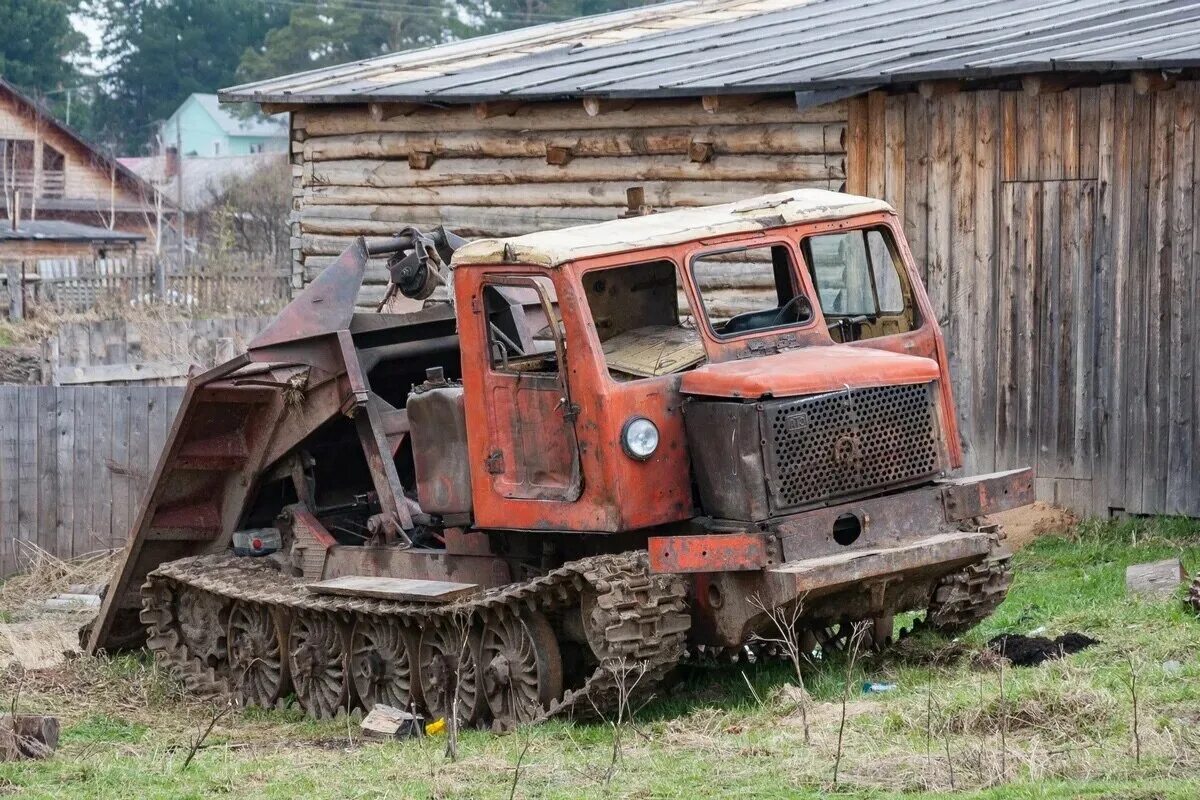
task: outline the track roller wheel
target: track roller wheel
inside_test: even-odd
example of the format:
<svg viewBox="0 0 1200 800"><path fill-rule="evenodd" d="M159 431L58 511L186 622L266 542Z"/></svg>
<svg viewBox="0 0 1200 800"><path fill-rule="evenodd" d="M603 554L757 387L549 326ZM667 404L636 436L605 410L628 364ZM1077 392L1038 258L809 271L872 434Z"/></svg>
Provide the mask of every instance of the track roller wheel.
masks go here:
<svg viewBox="0 0 1200 800"><path fill-rule="evenodd" d="M290 684L288 660L285 656L286 638L283 632L287 625L280 625L271 608L260 604L238 601L230 613L228 627L228 640L230 683L233 694L243 706L255 705L264 708L274 708L286 694Z"/></svg>
<svg viewBox="0 0 1200 800"><path fill-rule="evenodd" d="M826 653L843 652L849 651L857 635L857 647L858 651L873 650L882 650L892 643L894 623L894 615L886 614L858 621L843 621L830 625L822 625L812 629L810 634L801 641L817 646Z"/></svg>
<svg viewBox="0 0 1200 800"><path fill-rule="evenodd" d="M480 654L484 692L489 708L500 726L513 726L534 721L562 694L563 672L561 657L555 634L545 616L538 612L528 610L519 616L508 609L499 609L486 615L481 637Z"/></svg>
<svg viewBox="0 0 1200 800"><path fill-rule="evenodd" d="M331 719L348 706L350 681L347 666L348 656L348 632L346 624L329 614L307 611L302 611L293 619L288 636L288 662L296 695L301 704L310 716L320 719Z"/></svg>
<svg viewBox="0 0 1200 800"><path fill-rule="evenodd" d="M377 704L385 704L400 709L408 709L412 704L420 705L420 688L414 667L418 648L418 637L398 620L383 617L363 616L356 621L351 636L349 667L359 701L368 712Z"/></svg>
<svg viewBox="0 0 1200 800"><path fill-rule="evenodd" d="M432 620L422 634L419 647L419 663L420 687L425 706L434 719L449 717L451 703L455 696L450 687L456 685L457 719L462 724L472 724L479 720L485 706L483 695L479 687L477 666L478 636L466 619L457 617Z"/></svg>

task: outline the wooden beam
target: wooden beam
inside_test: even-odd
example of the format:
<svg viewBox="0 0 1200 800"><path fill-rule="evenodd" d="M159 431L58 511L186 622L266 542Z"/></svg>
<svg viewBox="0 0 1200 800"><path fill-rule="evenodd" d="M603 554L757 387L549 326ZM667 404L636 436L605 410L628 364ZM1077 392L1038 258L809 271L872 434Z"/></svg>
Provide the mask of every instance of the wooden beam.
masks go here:
<svg viewBox="0 0 1200 800"><path fill-rule="evenodd" d="M188 375L189 365L182 362L144 362L142 363L108 364L81 366L60 366L55 369L53 379L57 385L69 385L142 381L184 378Z"/></svg>
<svg viewBox="0 0 1200 800"><path fill-rule="evenodd" d="M426 151L442 157L544 158L547 144L570 148L574 157L687 154L690 142L695 139L713 143L715 154L754 155L801 155L843 151L845 123L796 123L792 124L744 125L711 124L689 127L645 127L551 132L547 133L485 130L470 132L391 132L310 137L302 143L306 161L324 161L351 158L402 158L414 151ZM707 117L706 122L718 121Z"/></svg>
<svg viewBox="0 0 1200 800"><path fill-rule="evenodd" d="M590 117L595 117L602 114L629 110L634 104L634 100L626 98L611 98L585 97L582 102L586 114Z"/></svg>
<svg viewBox="0 0 1200 800"><path fill-rule="evenodd" d="M1153 92L1168 90L1176 84L1176 78L1158 70L1144 70L1131 73L1130 82L1137 94L1144 95Z"/></svg>
<svg viewBox="0 0 1200 800"><path fill-rule="evenodd" d="M918 92L923 99L928 100L938 97L958 92L962 89L962 81L952 79L942 80L922 81L917 84Z"/></svg>
<svg viewBox="0 0 1200 800"><path fill-rule="evenodd" d="M730 94L726 95L708 95L702 96L702 105L705 111L711 114L721 112L733 112L741 110L764 99L765 95L761 94Z"/></svg>
<svg viewBox="0 0 1200 800"><path fill-rule="evenodd" d="M557 183L562 181L562 169L534 159L448 159L437 159L426 171L411 170L406 163L365 159L310 162L311 173L304 178L302 187L313 188L318 186L407 187L513 185L528 183ZM787 182L841 179L845 177L844 158L840 155L818 155L746 156L703 164L643 157L606 157L584 158L573 161L574 178L581 181L628 181L633 174L643 181L672 180Z"/></svg>
<svg viewBox="0 0 1200 800"><path fill-rule="evenodd" d="M271 115L294 112L302 109L306 106L301 103L278 103L269 102L259 104L263 114Z"/></svg>
<svg viewBox="0 0 1200 800"><path fill-rule="evenodd" d="M424 170L429 169L433 163L435 157L431 152L414 151L408 154L408 161L410 169Z"/></svg>
<svg viewBox="0 0 1200 800"><path fill-rule="evenodd" d="M547 145L545 149L546 152L545 157L546 163L558 166L564 166L570 162L572 157L572 150L570 147L558 145Z"/></svg>
<svg viewBox="0 0 1200 800"><path fill-rule="evenodd" d="M707 163L712 159L714 152L714 146L712 142L694 140L689 144L688 153L690 161L698 163Z"/></svg>
<svg viewBox="0 0 1200 800"><path fill-rule="evenodd" d="M1127 592L1154 598L1167 598L1173 595L1180 584L1186 580L1186 574L1178 558L1173 558L1159 561L1127 566L1125 575Z"/></svg>
<svg viewBox="0 0 1200 800"><path fill-rule="evenodd" d="M507 117L512 116L525 104L521 101L491 101L474 104L473 109L475 117L479 120L484 120L496 117Z"/></svg>
<svg viewBox="0 0 1200 800"><path fill-rule="evenodd" d="M1030 96L1036 96L1061 92L1079 84L1079 76L1069 76L1062 74L1034 74L1022 76L1022 87L1025 93Z"/></svg>
<svg viewBox="0 0 1200 800"><path fill-rule="evenodd" d="M478 588L478 584L435 580L361 576L356 575L333 578L305 585L308 591L317 594L416 602L445 603L475 592Z"/></svg>
<svg viewBox="0 0 1200 800"><path fill-rule="evenodd" d="M406 102L391 102L387 103L373 102L368 104L368 114L373 121L379 122L410 115L422 108L422 104Z"/></svg>

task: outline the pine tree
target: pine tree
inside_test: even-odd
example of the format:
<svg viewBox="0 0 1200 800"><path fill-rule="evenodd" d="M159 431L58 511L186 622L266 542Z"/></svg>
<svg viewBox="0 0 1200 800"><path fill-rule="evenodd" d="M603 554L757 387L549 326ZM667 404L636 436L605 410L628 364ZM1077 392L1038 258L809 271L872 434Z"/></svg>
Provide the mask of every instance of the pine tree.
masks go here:
<svg viewBox="0 0 1200 800"><path fill-rule="evenodd" d="M79 76L74 61L82 52L86 44L84 37L76 31L70 20L70 14L76 10L78 3L65 0L0 0L0 77L34 95L70 87Z"/></svg>
<svg viewBox="0 0 1200 800"><path fill-rule="evenodd" d="M291 9L287 24L268 33L261 46L249 49L242 56L238 69L239 80L250 81L280 76L372 57L407 49L441 43L453 37L452 7L442 0L401 0L393 4L379 3L364 5L356 0L313 0Z"/></svg>
<svg viewBox="0 0 1200 800"><path fill-rule="evenodd" d="M93 135L122 153L149 152L159 122L168 118L191 93L209 93L235 83L237 62L247 46L263 41L268 31L282 23L283 13L277 7L255 0L93 0L89 12L102 23L105 29L100 58L112 65L93 110Z"/></svg>

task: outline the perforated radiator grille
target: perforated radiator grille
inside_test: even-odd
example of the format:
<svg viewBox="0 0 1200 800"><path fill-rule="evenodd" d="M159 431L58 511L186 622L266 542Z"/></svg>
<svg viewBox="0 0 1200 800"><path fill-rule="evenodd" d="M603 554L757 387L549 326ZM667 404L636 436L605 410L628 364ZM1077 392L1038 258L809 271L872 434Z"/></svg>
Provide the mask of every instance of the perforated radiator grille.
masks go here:
<svg viewBox="0 0 1200 800"><path fill-rule="evenodd" d="M939 468L937 437L931 383L850 390L807 398L779 400L763 404L761 413L768 488L775 511L905 483L936 474Z"/></svg>

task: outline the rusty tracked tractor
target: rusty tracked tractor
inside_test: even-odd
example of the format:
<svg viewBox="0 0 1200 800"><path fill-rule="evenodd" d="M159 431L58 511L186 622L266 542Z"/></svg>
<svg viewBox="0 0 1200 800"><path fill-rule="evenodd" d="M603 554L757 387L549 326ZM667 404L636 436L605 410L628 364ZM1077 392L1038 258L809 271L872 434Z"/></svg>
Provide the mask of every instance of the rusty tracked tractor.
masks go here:
<svg viewBox="0 0 1200 800"><path fill-rule="evenodd" d="M502 726L610 708L630 684L646 692L694 646L734 649L771 625L769 611L786 610L807 647L835 647L863 620L877 644L889 639L897 611L923 610L927 625L956 632L982 619L1003 599L1010 579L1000 532L979 518L1033 500L1029 470L963 478L947 477L962 461L943 339L893 210L880 201L817 190L802 190L724 205L670 212L512 238L465 243L444 231L407 230L370 252L360 239L298 296L241 356L192 380L90 641L92 650L144 642L195 691L231 693L242 703L272 706L292 696L314 717L380 702ZM447 295L410 314L355 313L355 302L370 255L389 255L391 300Z"/></svg>

